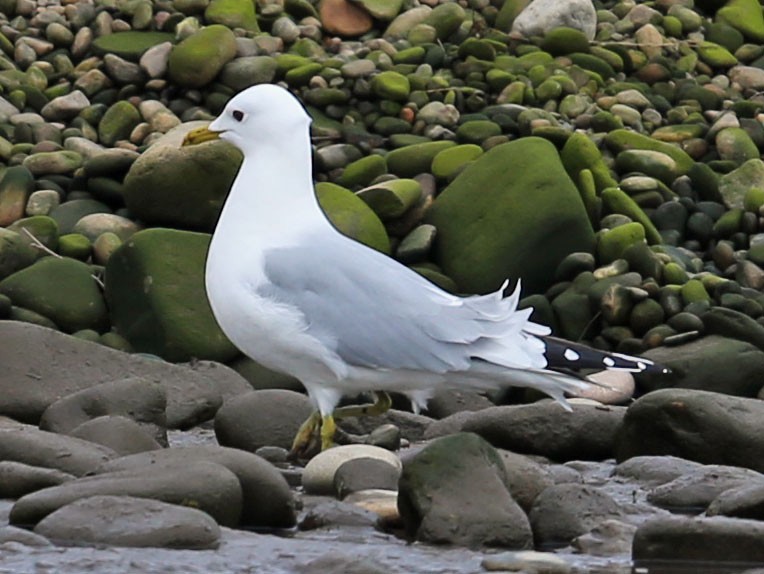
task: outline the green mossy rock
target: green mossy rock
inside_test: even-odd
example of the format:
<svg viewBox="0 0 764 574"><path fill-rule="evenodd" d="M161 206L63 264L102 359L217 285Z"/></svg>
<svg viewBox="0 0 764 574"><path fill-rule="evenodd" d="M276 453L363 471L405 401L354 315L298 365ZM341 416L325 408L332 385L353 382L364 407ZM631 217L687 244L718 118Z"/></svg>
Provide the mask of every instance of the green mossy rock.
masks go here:
<svg viewBox="0 0 764 574"><path fill-rule="evenodd" d="M390 151L386 156L387 163L389 172L394 174L400 177L409 178L421 173L430 172L434 157L444 150L451 148L457 145L454 141L429 141L421 143L409 145Z"/></svg>
<svg viewBox="0 0 764 574"><path fill-rule="evenodd" d="M463 144L442 151L436 155L433 159L431 167L432 174L441 179L450 180L461 172L465 167L485 153L479 145L471 144Z"/></svg>
<svg viewBox="0 0 764 574"><path fill-rule="evenodd" d="M390 241L384 226L379 218L369 206L355 194L340 186L326 182L322 182L315 185L317 197L320 205L333 225L343 234L386 254L390 253Z"/></svg>
<svg viewBox="0 0 764 574"><path fill-rule="evenodd" d="M153 144L132 164L124 182L124 196L125 204L134 216L149 225L175 227L206 231L212 231L225 198L234 180L242 159L241 153L232 145L219 140L192 146L180 147L186 132L200 124L191 123L180 126L164 135Z"/></svg>
<svg viewBox="0 0 764 574"><path fill-rule="evenodd" d="M701 43L696 49L701 60L713 68L728 68L736 65L738 62L737 58L724 47L714 43L706 41Z"/></svg>
<svg viewBox="0 0 764 574"><path fill-rule="evenodd" d="M168 63L168 73L170 81L182 87L189 88L199 88L208 84L216 77L223 67L227 63L235 57L237 50L235 36L230 29L222 25L216 24L202 29L187 38L174 47L170 55Z"/></svg>
<svg viewBox="0 0 764 574"><path fill-rule="evenodd" d="M98 125L98 133L100 142L107 147L112 147L117 141L128 139L132 131L142 120L140 113L134 105L127 101L121 100L112 105L107 109Z"/></svg>
<svg viewBox="0 0 764 574"><path fill-rule="evenodd" d="M456 132L457 140L462 143L481 145L488 138L501 135L502 131L500 126L494 122L489 120L475 120L468 121L459 126Z"/></svg>
<svg viewBox="0 0 764 574"><path fill-rule="evenodd" d="M355 4L359 5L373 17L378 20L383 21L392 21L399 13L403 5L403 0L352 0Z"/></svg>
<svg viewBox="0 0 764 574"><path fill-rule="evenodd" d="M418 202L422 192L419 182L412 179L395 179L374 184L362 190L357 194L383 221L400 217Z"/></svg>
<svg viewBox="0 0 764 574"><path fill-rule="evenodd" d="M635 222L622 225L602 232L598 235L597 248L598 258L601 264L606 264L616 260L622 258L628 248L637 243L645 241L645 231L641 224Z"/></svg>
<svg viewBox="0 0 764 574"><path fill-rule="evenodd" d="M741 32L748 40L760 43L764 42L764 19L761 6L758 0L728 0L724 6L717 11L716 16L716 22L725 23Z"/></svg>
<svg viewBox="0 0 764 574"><path fill-rule="evenodd" d="M661 235L648 216L631 197L618 188L609 188L603 191L601 195L603 206L607 212L625 215L642 226L644 230L644 234L649 244L658 244L662 243Z"/></svg>
<svg viewBox="0 0 764 574"><path fill-rule="evenodd" d="M458 4L449 2L450 3L441 4L434 8L422 23L432 26L436 31L438 39L444 40L456 32L467 17L466 13L462 7Z"/></svg>
<svg viewBox="0 0 764 574"><path fill-rule="evenodd" d="M73 199L62 204L57 207L50 213L50 217L57 223L59 233L63 235L71 233L76 223L84 216L96 213L110 213L111 211L108 206L98 201L91 199Z"/></svg>
<svg viewBox="0 0 764 574"><path fill-rule="evenodd" d="M750 136L747 131L741 128L730 127L720 130L717 134L715 140L720 159L732 161L739 165L751 159L759 159L760 155L759 149Z"/></svg>
<svg viewBox="0 0 764 574"><path fill-rule="evenodd" d="M33 265L15 273L0 282L0 292L10 298L14 305L33 311L53 321L59 328L70 333L83 329L104 330L108 325L107 309L99 287L91 272L91 268L82 262L67 258L45 257Z"/></svg>
<svg viewBox="0 0 764 574"><path fill-rule="evenodd" d="M260 32L255 12L256 3L251 0L211 0L204 14L207 23L223 25L229 28L241 28L250 32L256 33Z"/></svg>
<svg viewBox="0 0 764 574"><path fill-rule="evenodd" d="M38 257L38 251L30 245L28 238L24 238L18 232L0 227L0 279L4 279L12 274L33 264Z"/></svg>
<svg viewBox="0 0 764 574"><path fill-rule="evenodd" d="M619 184L613 177L604 161L601 153L596 144L584 134L575 132L568 139L560 154L563 165L574 182L579 180L581 170L589 170L593 176L598 193L609 187L615 187Z"/></svg>
<svg viewBox="0 0 764 574"><path fill-rule="evenodd" d="M619 129L611 132L605 137L605 142L608 147L616 153L628 150L636 149L657 151L669 156L676 162L677 168L677 175L685 175L691 169L695 162L688 154L678 147L668 143L656 140L648 136L624 129Z"/></svg>
<svg viewBox="0 0 764 574"><path fill-rule="evenodd" d="M373 154L368 156L361 158L347 165L339 179L338 183L342 186L349 188L368 185L371 181L387 172L387 165L384 156Z"/></svg>
<svg viewBox="0 0 764 574"><path fill-rule="evenodd" d="M680 291L683 303L686 305L701 302L710 302L711 298L701 281L697 279L692 279L683 284Z"/></svg>
<svg viewBox="0 0 764 574"><path fill-rule="evenodd" d="M8 227L7 229L18 233L24 241L31 245L35 239L48 249L52 251L58 251L59 229L55 220L48 216L41 216L32 216L18 220ZM43 255L42 251L36 249L39 257Z"/></svg>
<svg viewBox="0 0 764 574"><path fill-rule="evenodd" d="M437 246L439 264L447 275L454 279L463 292L485 293L498 289L506 278L522 278L525 294L544 291L554 281L554 272L561 260L570 253L578 251L593 252L594 235L578 191L564 169L554 146L542 138L528 137L494 147L470 165L437 197L426 219L438 229Z"/></svg>
<svg viewBox="0 0 764 574"><path fill-rule="evenodd" d="M718 188L725 205L729 208L740 208L744 206L744 199L747 192L753 188L764 188L764 162L759 159L750 159L736 169L720 177L718 183Z"/></svg>
<svg viewBox="0 0 764 574"><path fill-rule="evenodd" d="M93 40L92 47L94 52L98 55L102 56L108 53L114 54L127 60L137 62L140 58L149 48L165 42L174 42L175 38L174 34L164 32L142 31L124 31L126 32L113 33L100 36Z"/></svg>
<svg viewBox="0 0 764 574"><path fill-rule="evenodd" d="M136 351L154 354L175 362L203 359L228 361L239 353L218 327L208 303L204 285L204 267L210 236L206 234L158 228L137 232L111 256L105 269L105 295L115 330L128 341Z"/></svg>
<svg viewBox="0 0 764 574"><path fill-rule="evenodd" d="M2 178L0 181L0 227L4 227L23 217L29 196L35 188L34 183L34 176L27 168L23 166L9 166L2 174Z"/></svg>
<svg viewBox="0 0 764 574"><path fill-rule="evenodd" d="M532 0L505 0L502 4L499 12L497 15L495 23L495 27L500 30L507 33L511 31L512 25L515 19L530 2Z"/></svg>
<svg viewBox="0 0 764 574"><path fill-rule="evenodd" d="M546 33L541 43L541 48L554 56L559 56L576 52L585 53L589 51L589 40L584 32L573 28L563 27L559 27L553 29Z"/></svg>
<svg viewBox="0 0 764 574"><path fill-rule="evenodd" d="M403 102L407 101L411 90L410 83L407 77L397 72L391 71L384 71L373 77L371 81L371 87L373 94L382 99L386 99Z"/></svg>
<svg viewBox="0 0 764 574"><path fill-rule="evenodd" d="M758 213L761 206L764 205L764 188L751 188L745 192L743 203L745 210L755 213Z"/></svg>
<svg viewBox="0 0 764 574"><path fill-rule="evenodd" d="M71 233L63 235L59 238L59 252L62 256L83 261L87 261L91 253L92 245L89 239L85 236L79 233Z"/></svg>
<svg viewBox="0 0 764 574"><path fill-rule="evenodd" d="M644 174L659 180L668 185L671 185L677 176L678 169L675 161L669 156L661 152L652 150L636 149L628 149L619 153L616 158L616 167L620 174L626 174L635 172Z"/></svg>

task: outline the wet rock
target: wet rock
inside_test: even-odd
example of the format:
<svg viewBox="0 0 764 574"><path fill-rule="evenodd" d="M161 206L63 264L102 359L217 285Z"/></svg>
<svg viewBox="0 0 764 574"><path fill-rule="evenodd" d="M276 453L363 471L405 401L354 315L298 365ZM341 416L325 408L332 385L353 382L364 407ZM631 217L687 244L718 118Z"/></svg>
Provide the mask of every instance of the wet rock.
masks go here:
<svg viewBox="0 0 764 574"><path fill-rule="evenodd" d="M26 495L17 501L11 510L10 519L11 524L28 526L36 524L55 511L75 501L99 495L128 496L151 499L181 505L192 505L213 517L220 525L234 527L239 525L242 502L242 491L236 475L223 466L205 461L186 461L182 467L159 466L142 468L137 470L113 472L82 478ZM178 481L179 471L184 476L184 480Z"/></svg>
<svg viewBox="0 0 764 574"><path fill-rule="evenodd" d="M702 464L672 456L636 456L618 464L613 471L614 476L623 477L647 486L657 486L672 481L678 477L700 469Z"/></svg>
<svg viewBox="0 0 764 574"><path fill-rule="evenodd" d="M712 501L725 492L738 487L758 483L764 486L764 475L760 474L749 469L716 465L708 465L701 468L691 471L653 489L648 493L648 502L660 507L685 513L690 512L699 513L706 509Z"/></svg>
<svg viewBox="0 0 764 574"><path fill-rule="evenodd" d="M616 442L616 457L619 462L635 456L650 455L671 455L707 464L719 464L749 468L760 472L764 470L764 441L756 430L764 412L764 406L759 400L734 397L710 392L682 389L665 389L650 393L637 400L627 411Z"/></svg>
<svg viewBox="0 0 764 574"><path fill-rule="evenodd" d="M294 499L286 481L276 468L259 456L232 448L213 446L188 446L141 453L116 459L105 464L96 471L100 473L110 473L120 471L128 471L139 473L143 470L158 467L166 468L173 471L184 473L183 468L189 461L204 461L217 464L225 467L236 475L241 485L243 500L241 522L246 525L267 527L286 528L293 526L295 522Z"/></svg>
<svg viewBox="0 0 764 574"><path fill-rule="evenodd" d="M332 500L321 502L310 508L301 519L298 527L303 531L327 528L348 527L375 527L379 521L379 517L374 513L351 504Z"/></svg>
<svg viewBox="0 0 764 574"><path fill-rule="evenodd" d="M111 449L76 438L43 431L31 426L18 423L0 425L0 460L18 462L31 466L57 470L77 476L81 476L93 470L102 463L117 456Z"/></svg>
<svg viewBox="0 0 764 574"><path fill-rule="evenodd" d="M524 511L529 512L536 497L545 489L554 484L554 479L549 469L529 457L504 450L499 450L504 466L511 495Z"/></svg>
<svg viewBox="0 0 764 574"><path fill-rule="evenodd" d="M215 433L219 443L223 446L233 447L252 452L263 446L277 446L289 449L301 425L312 413L314 409L306 395L292 391L275 389L256 391L236 396L225 403L217 412L215 418Z"/></svg>
<svg viewBox="0 0 764 574"><path fill-rule="evenodd" d="M724 491L711 502L706 511L706 516L714 516L719 515L740 518L746 518L760 520L764 517L764 485L759 480L756 484L746 484Z"/></svg>
<svg viewBox="0 0 764 574"><path fill-rule="evenodd" d="M125 496L93 496L77 500L60 508L47 516L36 525L34 532L60 544L83 544L131 547L146 547L184 549L209 549L218 547L221 529L210 515L198 509L148 499Z"/></svg>
<svg viewBox="0 0 764 574"><path fill-rule="evenodd" d="M121 456L152 450L161 449L166 440L162 444L144 428L131 418L120 416L108 415L94 418L80 424L66 434L108 447Z"/></svg>
<svg viewBox="0 0 764 574"><path fill-rule="evenodd" d="M343 462L337 469L334 475L334 487L338 497L343 500L347 495L358 491L374 489L397 491L400 473L399 469L382 460L373 458L355 458Z"/></svg>
<svg viewBox="0 0 764 574"><path fill-rule="evenodd" d="M5 344L0 347L0 361L4 366L5 374L0 380L0 413L18 420L37 423L45 409L56 400L71 393L94 386L109 380L120 380L130 376L147 377L161 382L167 392L168 404L166 414L168 428L187 428L212 417L225 398L250 390L249 385L237 374L223 365L202 361L189 365L174 365L160 360L119 352L95 343L69 336L47 328L11 321L0 321L0 335ZM55 349L56 362L40 361L41 349Z"/></svg>
<svg viewBox="0 0 764 574"><path fill-rule="evenodd" d="M11 498L15 499L31 492L52 486L55 486L74 479L74 475L55 469L39 467L4 459L0 464L0 498Z"/></svg>
<svg viewBox="0 0 764 574"><path fill-rule="evenodd" d="M541 455L559 461L582 459L589 460L601 460L612 456L616 431L627 409L620 407L603 407L575 404L572 412L568 412L560 405L550 400L528 405L493 407L473 413L463 425L463 431L477 433L496 447L520 453Z"/></svg>
<svg viewBox="0 0 764 574"><path fill-rule="evenodd" d="M393 454L382 448L369 445L343 445L321 452L310 461L305 468L302 479L302 483L306 493L311 494L333 494L335 490L335 480L338 469L346 462L357 459L371 459L380 461L399 474L402 466L400 460Z"/></svg>
<svg viewBox="0 0 764 574"><path fill-rule="evenodd" d="M630 553L637 526L620 520L609 519L594 527L591 531L577 537L572 542L572 546L582 553L597 556L616 556Z"/></svg>
<svg viewBox="0 0 764 574"><path fill-rule="evenodd" d="M405 464L401 478L398 503L407 532L417 540L474 546L485 545L497 545L513 548L529 548L532 544L532 538L526 516L509 494L504 467L498 454L488 443L471 433L461 433L433 441Z"/></svg>
<svg viewBox="0 0 764 574"><path fill-rule="evenodd" d="M144 378L129 378L101 384L70 394L51 404L42 415L40 422L40 429L67 435L76 427L92 419L107 415L120 415L128 417L140 425L147 433L161 444L167 445L165 408L167 403L166 391L160 383Z"/></svg>
<svg viewBox="0 0 764 574"><path fill-rule="evenodd" d="M518 571L531 573L558 574L567 574L573 571L572 566L562 558L553 554L533 551L520 551L516 552L504 552L484 558L481 564L486 571Z"/></svg>
<svg viewBox="0 0 764 574"><path fill-rule="evenodd" d="M722 517L694 518L675 516L665 516L648 520L637 529L633 544L632 557L638 568L642 561L658 560L685 561L695 561L716 564L721 568L726 560L737 563L759 563L764 561L764 550L760 542L764 532L764 525L757 521Z"/></svg>
<svg viewBox="0 0 764 574"><path fill-rule="evenodd" d="M328 574L339 574L343 573L352 574L388 574L388 569L384 566L380 566L377 560L371 558L352 556L333 551L324 555L306 562L299 566L297 571L303 574L311 574L314 572L324 572Z"/></svg>
<svg viewBox="0 0 764 574"><path fill-rule="evenodd" d="M605 492L586 485L576 484L558 484L546 488L535 500L529 516L536 543L541 544L567 545L572 539L588 532L606 520L622 518L623 513L618 504Z"/></svg>

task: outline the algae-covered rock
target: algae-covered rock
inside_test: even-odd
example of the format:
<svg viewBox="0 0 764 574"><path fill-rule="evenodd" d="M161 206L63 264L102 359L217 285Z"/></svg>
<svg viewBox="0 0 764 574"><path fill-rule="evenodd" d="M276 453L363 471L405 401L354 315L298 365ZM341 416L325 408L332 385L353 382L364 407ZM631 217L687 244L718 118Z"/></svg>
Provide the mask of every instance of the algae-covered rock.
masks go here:
<svg viewBox="0 0 764 574"><path fill-rule="evenodd" d="M452 141L435 141L429 142L417 143L393 150L388 153L386 157L387 164L390 172L401 177L412 177L420 173L430 172L432 161L436 155L446 149L456 146L457 144Z"/></svg>
<svg viewBox="0 0 764 574"><path fill-rule="evenodd" d="M422 23L432 26L436 31L438 39L443 40L447 38L457 31L466 18L466 12L459 4L450 2L439 5L433 9Z"/></svg>
<svg viewBox="0 0 764 574"><path fill-rule="evenodd" d="M215 24L202 29L188 37L173 48L168 61L168 73L171 81L183 87L190 88L197 88L205 86L214 79L226 63L233 59L236 54L236 41L233 32L223 25Z"/></svg>
<svg viewBox="0 0 764 574"><path fill-rule="evenodd" d="M34 178L32 173L24 166L12 166L5 170L0 181L0 227L5 227L24 216L27 201L34 188Z"/></svg>
<svg viewBox="0 0 764 574"><path fill-rule="evenodd" d="M759 0L730 0L716 12L716 22L725 23L741 32L747 39L759 43L764 42L764 18Z"/></svg>
<svg viewBox="0 0 764 574"><path fill-rule="evenodd" d="M744 199L747 192L753 188L764 188L764 162L757 158L748 160L736 169L720 177L718 183L718 190L725 204L729 208L740 208L744 207Z"/></svg>
<svg viewBox="0 0 764 574"><path fill-rule="evenodd" d="M122 100L112 105L104 114L98 126L98 132L100 141L103 145L111 147L118 141L127 139L134 128L142 119L140 113L136 107L128 101Z"/></svg>
<svg viewBox="0 0 764 574"><path fill-rule="evenodd" d="M51 251L57 251L58 247L59 229L56 221L52 217L40 215L28 217L18 220L6 228L19 234L23 241L30 245L33 245L39 242L45 248ZM43 256L43 251L35 247L39 256Z"/></svg>
<svg viewBox="0 0 764 574"><path fill-rule="evenodd" d="M383 99L388 99L396 101L407 101L410 91L410 84L407 77L395 71L384 71L373 77L371 83L371 89L376 96Z"/></svg>
<svg viewBox="0 0 764 574"><path fill-rule="evenodd" d="M211 0L205 11L204 15L207 22L213 24L219 24L231 28L241 28L254 33L260 32L256 17L255 10L256 3L249 0Z"/></svg>
<svg viewBox="0 0 764 574"><path fill-rule="evenodd" d="M565 27L560 27L550 30L544 37L540 47L545 51L555 56L563 55L578 52L584 53L589 51L589 40L584 32L573 28Z"/></svg>
<svg viewBox="0 0 764 574"><path fill-rule="evenodd" d="M594 179L598 193L609 187L617 187L617 182L613 177L603 159L602 155L597 146L590 138L583 134L576 132L569 137L560 155L563 165L570 176L574 181L578 181L580 172L585 169L590 171Z"/></svg>
<svg viewBox="0 0 764 574"><path fill-rule="evenodd" d="M662 242L661 235L650 219L634 200L621 190L617 188L608 188L601 193L603 207L611 213L618 213L627 216L634 221L639 223L644 229L643 235L650 244L658 244Z"/></svg>
<svg viewBox="0 0 764 574"><path fill-rule="evenodd" d="M123 192L126 205L133 215L150 225L165 225L191 229L211 231L227 193L234 180L241 161L241 154L234 146L222 141L214 141L192 146L180 147L181 143L187 132L201 124L192 122L172 130L156 141L133 163L125 179Z"/></svg>
<svg viewBox="0 0 764 574"><path fill-rule="evenodd" d="M399 13L403 4L403 0L352 0L365 10L374 18L381 21L392 21Z"/></svg>
<svg viewBox="0 0 764 574"><path fill-rule="evenodd" d="M565 170L553 145L542 138L530 137L494 147L466 168L436 199L426 219L438 229L437 254L440 265L448 276L452 277L464 292L484 293L497 289L507 277L522 279L525 293L541 292L552 284L555 269L562 259L573 251L591 252L594 246L594 235L579 193Z"/></svg>
<svg viewBox="0 0 764 574"><path fill-rule="evenodd" d="M204 267L210 236L206 234L158 228L137 232L111 256L106 266L105 281L105 294L114 327L132 346L136 351L154 354L171 361L187 361L193 358L226 361L239 353L218 327L208 303L204 283Z"/></svg>
<svg viewBox="0 0 764 574"><path fill-rule="evenodd" d="M368 184L377 177L386 173L387 169L385 158L379 155L374 154L359 159L347 165L339 180L339 184L346 187L351 188L355 186L363 186Z"/></svg>
<svg viewBox="0 0 764 574"><path fill-rule="evenodd" d="M24 238L18 233L14 231L0 227L0 280L34 263L38 256L38 251L30 245L28 238Z"/></svg>
<svg viewBox="0 0 764 574"><path fill-rule="evenodd" d="M92 46L95 53L99 55L104 55L110 53L118 56L127 60L137 62L140 58L148 49L165 42L174 42L175 38L173 34L165 32L143 31L126 31L122 32L102 35L93 40Z"/></svg>
<svg viewBox="0 0 764 574"><path fill-rule="evenodd" d="M342 233L383 253L390 254L390 245L386 230L379 218L369 206L359 197L343 187L326 182L316 184L316 194L320 205L334 226Z"/></svg>
<svg viewBox="0 0 764 574"><path fill-rule="evenodd" d="M678 147L668 143L656 140L648 136L624 129L618 129L609 133L605 138L605 142L614 152L619 153L626 150L648 150L660 152L668 156L676 162L676 169L677 175L685 175L694 164L693 159L684 151Z"/></svg>
<svg viewBox="0 0 764 574"><path fill-rule="evenodd" d="M33 311L50 319L62 329L70 333L83 329L104 330L108 324L108 317L103 297L89 266L79 261L67 258L45 257L33 265L17 272L0 282L0 293L10 297L14 305Z"/></svg>
<svg viewBox="0 0 764 574"><path fill-rule="evenodd" d="M454 177L471 162L475 160L483 154L483 150L479 145L473 144L464 144L449 148L438 153L433 159L431 167L432 174L441 179L450 179Z"/></svg>
<svg viewBox="0 0 764 574"><path fill-rule="evenodd" d="M374 184L358 192L358 196L383 220L396 218L401 216L417 203L421 195L422 191L420 184L414 179L395 179Z"/></svg>

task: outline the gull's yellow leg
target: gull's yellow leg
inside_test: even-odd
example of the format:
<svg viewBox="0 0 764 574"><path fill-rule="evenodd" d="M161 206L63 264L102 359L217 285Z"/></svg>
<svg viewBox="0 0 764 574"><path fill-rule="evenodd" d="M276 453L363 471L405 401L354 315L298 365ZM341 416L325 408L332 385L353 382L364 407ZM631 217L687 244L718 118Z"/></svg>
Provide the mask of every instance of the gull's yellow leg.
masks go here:
<svg viewBox="0 0 764 574"><path fill-rule="evenodd" d="M384 392L373 392L374 400L374 404L356 405L347 406L336 409L333 414L335 419L363 416L378 416L383 414L389 410L392 404L392 400L388 393Z"/></svg>
<svg viewBox="0 0 764 574"><path fill-rule="evenodd" d="M332 415L327 415L322 418L321 427L321 450L324 451L334 446L334 437L336 430L336 426L334 418Z"/></svg>
<svg viewBox="0 0 764 574"><path fill-rule="evenodd" d="M314 411L311 415L300 427L295 437L290 454L297 455L307 450L314 434L321 423L320 411Z"/></svg>

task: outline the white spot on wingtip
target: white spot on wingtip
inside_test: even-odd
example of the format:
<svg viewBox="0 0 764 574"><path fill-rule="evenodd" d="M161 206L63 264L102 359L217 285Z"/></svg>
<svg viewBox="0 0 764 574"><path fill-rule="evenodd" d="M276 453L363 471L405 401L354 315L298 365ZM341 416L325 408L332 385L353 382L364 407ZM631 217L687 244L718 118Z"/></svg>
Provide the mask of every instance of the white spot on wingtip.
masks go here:
<svg viewBox="0 0 764 574"><path fill-rule="evenodd" d="M564 358L569 361L577 361L580 359L580 355L574 350L569 348L565 350L564 354Z"/></svg>
<svg viewBox="0 0 764 574"><path fill-rule="evenodd" d="M643 371L647 369L647 365L643 362L638 360L637 365L640 371Z"/></svg>
<svg viewBox="0 0 764 574"><path fill-rule="evenodd" d="M607 367L612 367L615 365L615 361L611 358L609 357L605 357L603 360L603 364Z"/></svg>

